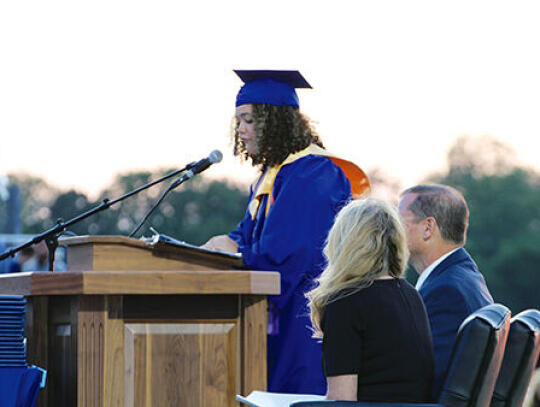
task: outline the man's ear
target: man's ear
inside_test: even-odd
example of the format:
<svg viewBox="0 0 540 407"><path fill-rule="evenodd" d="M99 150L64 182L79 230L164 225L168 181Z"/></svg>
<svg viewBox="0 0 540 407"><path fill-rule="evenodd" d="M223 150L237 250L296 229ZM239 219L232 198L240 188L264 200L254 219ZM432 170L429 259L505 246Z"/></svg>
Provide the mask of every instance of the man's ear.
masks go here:
<svg viewBox="0 0 540 407"><path fill-rule="evenodd" d="M423 239L425 240L429 240L434 234L437 227L437 223L434 217L427 217L424 221L424 226Z"/></svg>

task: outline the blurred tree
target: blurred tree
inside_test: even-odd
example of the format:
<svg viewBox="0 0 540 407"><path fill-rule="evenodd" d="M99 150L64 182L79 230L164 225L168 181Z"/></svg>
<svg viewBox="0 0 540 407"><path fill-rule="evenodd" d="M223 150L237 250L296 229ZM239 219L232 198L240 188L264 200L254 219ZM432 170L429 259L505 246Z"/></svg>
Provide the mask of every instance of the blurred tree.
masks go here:
<svg viewBox="0 0 540 407"><path fill-rule="evenodd" d="M235 228L237 223L243 218L248 196L247 190L222 181L209 181L200 175L183 184L169 194L141 229L137 236L143 235L150 236L149 226L152 226L160 232L194 244L204 243L208 238L216 234L226 233ZM137 172L118 175L110 186L101 193L98 201L92 203L84 193L73 190L62 192L51 186L41 178L24 174L9 175L10 183L19 185L22 195L22 209L23 233L35 234L40 233L54 226L58 218L67 221L99 205L104 198L114 199L170 172L161 170L153 172ZM173 180L168 180L139 193L69 228L71 232L78 234L105 235L128 235ZM0 201L0 209L4 209L5 202Z"/></svg>
<svg viewBox="0 0 540 407"><path fill-rule="evenodd" d="M20 190L22 203L21 213L22 225L22 233L36 234L51 227L54 223L50 207L60 192L59 190L46 182L41 178L37 176L21 173L8 174L10 184L18 186Z"/></svg>
<svg viewBox="0 0 540 407"><path fill-rule="evenodd" d="M107 210L93 217L93 223L91 227L91 234L109 234L128 235L138 222L150 208L154 200L158 197L160 191L164 186L163 182L128 198L123 201L112 206ZM160 174L155 176L150 172L134 172L126 174L120 174L116 176L112 184L103 191L100 195L100 201L107 198L113 200L146 184L164 174ZM99 202L94 203L97 206Z"/></svg>
<svg viewBox="0 0 540 407"><path fill-rule="evenodd" d="M485 276L495 301L501 302L510 307L514 313L529 307L540 307L540 298L537 293L540 286L540 274L537 270L540 263L540 174L531 169L527 169L519 166L512 150L501 143L489 137L474 138L462 137L457 140L448 153L448 169L446 173L429 176L428 181L447 184L455 187L463 193L468 203L470 211L470 224L467 243L467 248Z"/></svg>
<svg viewBox="0 0 540 407"><path fill-rule="evenodd" d="M51 217L55 222L60 219L64 221L67 221L89 210L92 206L89 202L87 196L74 190L69 190L58 195L50 207ZM69 228L70 231L77 234L89 234L89 226L93 221L90 219L86 219Z"/></svg>
<svg viewBox="0 0 540 407"><path fill-rule="evenodd" d="M237 223L243 218L248 196L243 190L226 182L220 181L209 181L200 175L183 184L169 194L146 222L137 235L152 235L149 231L150 225L161 233L195 244L202 244L210 237L216 234L226 233L235 228ZM132 231L172 181L166 181L144 191L128 199L99 215L98 225L100 234L120 234L127 235ZM161 177L171 171L159 171L154 173L142 172L118 176L110 187L103 192L101 199L106 197L114 199L154 179Z"/></svg>

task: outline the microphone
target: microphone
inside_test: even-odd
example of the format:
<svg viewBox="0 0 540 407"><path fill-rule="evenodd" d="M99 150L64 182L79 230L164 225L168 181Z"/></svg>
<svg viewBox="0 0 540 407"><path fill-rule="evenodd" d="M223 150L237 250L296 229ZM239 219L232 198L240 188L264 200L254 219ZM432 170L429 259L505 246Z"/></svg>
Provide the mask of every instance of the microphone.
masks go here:
<svg viewBox="0 0 540 407"><path fill-rule="evenodd" d="M208 157L202 159L196 162L189 163L186 167L186 169L192 171L193 175L197 174L205 170L213 164L221 161L223 156L219 150L215 150L210 153Z"/></svg>
<svg viewBox="0 0 540 407"><path fill-rule="evenodd" d="M182 183L187 180L192 178L197 174L207 169L213 164L221 161L223 156L219 150L213 150L209 155L209 156L196 162L189 163L186 167L187 171L183 175L178 178L172 183L171 188L175 188Z"/></svg>

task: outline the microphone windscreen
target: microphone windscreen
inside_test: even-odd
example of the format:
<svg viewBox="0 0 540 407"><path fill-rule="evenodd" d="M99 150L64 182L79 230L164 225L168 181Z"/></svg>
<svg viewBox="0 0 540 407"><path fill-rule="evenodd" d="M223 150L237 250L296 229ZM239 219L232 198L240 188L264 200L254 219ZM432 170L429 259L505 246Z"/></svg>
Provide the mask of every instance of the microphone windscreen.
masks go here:
<svg viewBox="0 0 540 407"><path fill-rule="evenodd" d="M218 150L213 150L208 157L210 163L216 163L221 162L221 161L223 157L222 153Z"/></svg>

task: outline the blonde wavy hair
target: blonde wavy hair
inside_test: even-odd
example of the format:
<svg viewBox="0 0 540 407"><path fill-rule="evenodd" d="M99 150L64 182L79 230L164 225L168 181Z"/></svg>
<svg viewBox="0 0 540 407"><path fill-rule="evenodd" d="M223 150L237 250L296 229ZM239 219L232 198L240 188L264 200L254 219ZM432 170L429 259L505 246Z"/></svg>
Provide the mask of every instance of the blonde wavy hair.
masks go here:
<svg viewBox="0 0 540 407"><path fill-rule="evenodd" d="M369 286L377 279L388 275L395 278L402 276L408 260L409 254L406 243L405 231L394 208L384 201L372 198L363 200L352 201L339 212L329 233L324 252L327 262L327 266L319 277L315 280L318 286L306 294L314 332L313 337L322 338L323 334L321 324L325 306L330 302L335 301Z"/></svg>

